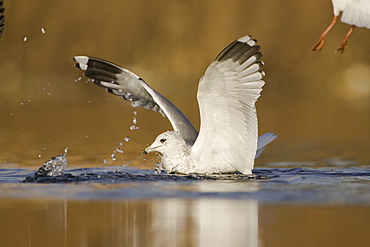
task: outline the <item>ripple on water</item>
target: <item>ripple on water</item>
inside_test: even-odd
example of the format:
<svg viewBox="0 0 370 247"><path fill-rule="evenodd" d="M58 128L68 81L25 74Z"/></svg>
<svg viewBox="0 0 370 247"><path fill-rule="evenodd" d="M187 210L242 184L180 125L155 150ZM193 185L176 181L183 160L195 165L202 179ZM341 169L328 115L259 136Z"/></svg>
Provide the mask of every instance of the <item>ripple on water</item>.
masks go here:
<svg viewBox="0 0 370 247"><path fill-rule="evenodd" d="M0 188L2 196L29 197L36 194L28 191L37 189L37 196L57 197L61 196L73 199L90 198L113 198L117 199L131 198L196 197L210 197L238 199L253 199L263 202L274 203L357 204L370 204L370 169L364 168L348 168L340 169L331 167L325 168L258 168L254 170L255 176L248 176L240 174L214 175L207 176L201 175L189 175L159 174L154 170L143 170L127 167L106 167L102 168L68 168L63 176L33 178L35 171L18 168L0 169L0 177L1 183ZM59 190L64 192L54 192L56 183ZM40 184L45 185L40 188Z"/></svg>

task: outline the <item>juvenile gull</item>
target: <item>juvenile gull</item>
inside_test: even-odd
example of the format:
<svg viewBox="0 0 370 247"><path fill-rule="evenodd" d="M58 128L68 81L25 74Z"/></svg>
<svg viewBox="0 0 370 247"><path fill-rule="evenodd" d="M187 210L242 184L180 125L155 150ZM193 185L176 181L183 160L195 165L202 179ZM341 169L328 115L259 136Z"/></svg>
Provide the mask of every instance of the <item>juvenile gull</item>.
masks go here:
<svg viewBox="0 0 370 247"><path fill-rule="evenodd" d="M145 81L133 73L114 64L100 59L83 56L74 57L77 67L84 71L85 76L92 78L94 83L105 88L109 92L130 101L133 107L140 106L159 112L168 118L174 130L160 134L152 144L144 150L144 153L157 152L162 153L162 167L168 172L187 174L193 173L204 174L240 172L244 174L251 174L254 164L254 159L259 156L267 144L274 140L277 136L272 133L268 133L258 137L258 124L255 103L259 97L264 83L263 78L264 72L260 70L263 65L261 60L262 54L260 48L250 36L245 36L231 43L220 53L207 69L199 83L197 97L200 109L201 124L199 134L182 112L168 100L150 87Z"/></svg>

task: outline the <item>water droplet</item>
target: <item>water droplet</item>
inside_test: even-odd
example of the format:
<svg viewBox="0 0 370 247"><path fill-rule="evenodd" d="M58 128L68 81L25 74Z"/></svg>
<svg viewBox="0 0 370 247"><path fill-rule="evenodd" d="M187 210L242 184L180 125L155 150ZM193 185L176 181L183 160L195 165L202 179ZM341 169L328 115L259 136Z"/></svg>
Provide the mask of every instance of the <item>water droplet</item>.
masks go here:
<svg viewBox="0 0 370 247"><path fill-rule="evenodd" d="M45 33L45 32L44 28L41 28L41 31L44 35Z"/></svg>
<svg viewBox="0 0 370 247"><path fill-rule="evenodd" d="M132 125L131 127L130 125L130 130L138 130L140 128L138 126Z"/></svg>
<svg viewBox="0 0 370 247"><path fill-rule="evenodd" d="M105 159L103 159L103 163L106 164L107 164L107 160Z"/></svg>
<svg viewBox="0 0 370 247"><path fill-rule="evenodd" d="M134 125L130 126L130 130L135 130L139 129L139 126L137 126L137 120L136 115L137 117L137 112L135 111L133 111L133 116L134 114L133 121L132 119L133 124Z"/></svg>
<svg viewBox="0 0 370 247"><path fill-rule="evenodd" d="M23 102L21 102L20 105L22 105L22 106L26 104Z"/></svg>
<svg viewBox="0 0 370 247"><path fill-rule="evenodd" d="M120 147L116 147L116 151L119 153L123 153L123 149L122 151Z"/></svg>
<svg viewBox="0 0 370 247"><path fill-rule="evenodd" d="M37 156L40 158L43 156L40 154Z"/></svg>
<svg viewBox="0 0 370 247"><path fill-rule="evenodd" d="M129 135L128 137L127 135L124 139L124 141L128 142L130 139Z"/></svg>
<svg viewBox="0 0 370 247"><path fill-rule="evenodd" d="M27 37L24 37L23 41L26 42L27 41Z"/></svg>
<svg viewBox="0 0 370 247"><path fill-rule="evenodd" d="M116 161L116 157L114 152L112 155L111 153L111 157L112 161Z"/></svg>

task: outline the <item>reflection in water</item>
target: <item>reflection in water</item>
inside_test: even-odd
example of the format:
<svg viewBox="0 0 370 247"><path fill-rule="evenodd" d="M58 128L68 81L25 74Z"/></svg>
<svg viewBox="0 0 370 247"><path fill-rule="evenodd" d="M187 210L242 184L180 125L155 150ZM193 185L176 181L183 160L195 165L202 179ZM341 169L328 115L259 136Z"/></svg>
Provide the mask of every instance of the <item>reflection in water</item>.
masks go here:
<svg viewBox="0 0 370 247"><path fill-rule="evenodd" d="M248 242L248 246L258 246L258 205L256 201L250 201L246 200L235 202L236 201L208 200L201 200L197 202L198 210L194 218L196 219L200 226L199 235L199 246L231 246L246 245Z"/></svg>
<svg viewBox="0 0 370 247"><path fill-rule="evenodd" d="M0 246L35 246L39 247L48 246L202 246L282 246L286 247L307 246L354 246L359 247L368 246L368 230L370 226L370 211L368 206L290 205L266 204L251 200L205 199L165 199L143 200L78 201L74 200L31 200L0 199Z"/></svg>
<svg viewBox="0 0 370 247"><path fill-rule="evenodd" d="M238 201L218 199L204 199L195 201L191 211L193 218L199 228L198 235L198 246L258 246L258 203L254 200L242 200ZM214 181L210 182L197 183L197 191L206 192L251 192L258 191L258 182L239 183L222 181L218 182Z"/></svg>
<svg viewBox="0 0 370 247"><path fill-rule="evenodd" d="M92 203L87 201L47 200L13 200L1 199L0 210L0 229L1 233L0 246L50 246L50 242L55 246L245 246L245 242L250 246L258 246L258 206L256 201L242 200L202 199L191 200L179 199L170 199L147 201L99 201Z"/></svg>
<svg viewBox="0 0 370 247"><path fill-rule="evenodd" d="M153 228L157 229L155 235L157 244L165 246L179 246L179 242L183 246L236 246L248 243L248 246L258 246L258 206L257 201L247 200L239 200L241 201L218 199L184 200L173 199L157 200L153 205Z"/></svg>

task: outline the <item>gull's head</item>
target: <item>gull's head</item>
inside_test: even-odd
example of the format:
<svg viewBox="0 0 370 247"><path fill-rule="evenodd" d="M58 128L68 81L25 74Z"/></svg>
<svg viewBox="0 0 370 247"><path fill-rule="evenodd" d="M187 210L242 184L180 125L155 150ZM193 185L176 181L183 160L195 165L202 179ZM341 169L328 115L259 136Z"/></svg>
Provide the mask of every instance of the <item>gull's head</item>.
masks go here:
<svg viewBox="0 0 370 247"><path fill-rule="evenodd" d="M157 136L157 137L153 143L143 151L143 155L152 152L159 152L163 154L168 154L176 151L182 148L187 146L183 138L182 138L178 132L174 131L167 131Z"/></svg>

